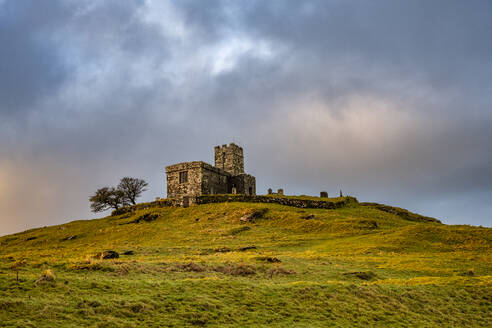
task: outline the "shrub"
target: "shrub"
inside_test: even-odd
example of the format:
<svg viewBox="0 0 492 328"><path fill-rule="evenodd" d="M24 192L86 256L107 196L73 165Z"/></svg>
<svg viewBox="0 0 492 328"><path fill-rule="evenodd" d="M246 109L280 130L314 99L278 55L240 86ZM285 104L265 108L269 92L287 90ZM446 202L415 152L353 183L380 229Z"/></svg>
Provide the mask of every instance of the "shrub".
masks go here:
<svg viewBox="0 0 492 328"><path fill-rule="evenodd" d="M129 204L126 198L125 194L122 190L112 187L104 187L100 188L89 198L91 210L96 213L104 211L110 209L118 210L120 208Z"/></svg>

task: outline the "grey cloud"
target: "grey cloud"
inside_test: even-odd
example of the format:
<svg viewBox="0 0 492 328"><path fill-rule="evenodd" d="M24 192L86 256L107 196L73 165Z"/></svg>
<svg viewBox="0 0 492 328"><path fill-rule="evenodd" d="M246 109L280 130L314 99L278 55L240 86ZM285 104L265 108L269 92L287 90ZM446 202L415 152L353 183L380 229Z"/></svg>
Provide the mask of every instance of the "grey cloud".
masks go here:
<svg viewBox="0 0 492 328"><path fill-rule="evenodd" d="M164 166L178 161L201 160L212 162L212 146L235 140L245 146L247 170L257 176L259 191L283 186L287 192L315 194L324 188L333 194L341 188L363 200L386 202L442 218L451 223L490 224L490 205L481 199L491 194L492 158L489 149L492 95L492 45L488 40L492 27L489 2L419 1L342 2L338 1L206 1L155 2L131 1L66 1L43 3L11 0L0 4L0 43L12 46L0 49L0 127L0 177L9 192L0 199L2 234L40 225L59 223L72 218L91 218L86 197L100 185L113 184L124 174L148 178L151 187L144 200L164 195ZM461 200L477 209L466 212L454 205ZM19 84L18 66L26 70ZM26 198L40 200L22 207ZM213 71L220 64L226 68Z"/></svg>
<svg viewBox="0 0 492 328"><path fill-rule="evenodd" d="M12 115L19 111L30 110L37 100L56 90L67 79L67 70L62 59L57 52L55 45L50 34L56 29L57 24L63 24L68 13L66 7L55 1L44 3L36 1L9 1L0 6L0 89L0 115Z"/></svg>

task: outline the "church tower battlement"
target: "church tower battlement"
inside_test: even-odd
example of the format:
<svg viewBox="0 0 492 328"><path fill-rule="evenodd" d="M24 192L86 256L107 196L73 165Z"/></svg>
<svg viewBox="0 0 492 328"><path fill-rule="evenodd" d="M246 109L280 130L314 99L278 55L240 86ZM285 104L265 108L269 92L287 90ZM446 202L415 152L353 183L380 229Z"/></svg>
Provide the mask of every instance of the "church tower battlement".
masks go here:
<svg viewBox="0 0 492 328"><path fill-rule="evenodd" d="M222 169L229 173L233 175L237 175L244 174L244 160L243 149L234 143L230 143L229 145L215 146L215 167Z"/></svg>

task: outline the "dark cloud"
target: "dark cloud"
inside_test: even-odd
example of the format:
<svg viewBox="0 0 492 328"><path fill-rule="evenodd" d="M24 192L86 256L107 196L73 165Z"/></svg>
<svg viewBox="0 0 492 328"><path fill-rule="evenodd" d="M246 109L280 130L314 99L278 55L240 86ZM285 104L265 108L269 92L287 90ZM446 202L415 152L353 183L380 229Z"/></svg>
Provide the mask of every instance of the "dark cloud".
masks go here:
<svg viewBox="0 0 492 328"><path fill-rule="evenodd" d="M490 225L490 205L484 200L491 196L492 156L489 150L492 119L492 45L488 39L492 31L491 6L489 2L429 1L294 1L206 1L53 1L41 4L35 1L0 0L0 201L2 234L36 226L59 223L70 219L91 217L86 197L97 187L116 183L122 175L145 177L152 186L145 200L164 195L164 166L183 160L212 160L213 146L235 140L246 148L246 169L257 176L259 191L283 186L287 192L316 194L322 189L334 194L341 189L364 200L386 202L441 218L447 222ZM460 209L459 202L471 210Z"/></svg>
<svg viewBox="0 0 492 328"><path fill-rule="evenodd" d="M67 74L63 59L57 51L51 34L56 30L58 24L62 24L66 22L65 18L68 13L67 8L55 1L44 4L34 1L6 1L0 8L0 115L12 115L16 113L34 109L33 105L41 98L55 91L66 80Z"/></svg>

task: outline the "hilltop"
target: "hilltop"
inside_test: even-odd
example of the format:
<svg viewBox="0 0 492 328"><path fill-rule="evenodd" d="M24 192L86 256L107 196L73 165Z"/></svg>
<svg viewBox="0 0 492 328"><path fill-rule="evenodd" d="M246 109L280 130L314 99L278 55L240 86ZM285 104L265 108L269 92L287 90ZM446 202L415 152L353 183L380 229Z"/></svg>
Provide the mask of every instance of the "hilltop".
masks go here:
<svg viewBox="0 0 492 328"><path fill-rule="evenodd" d="M492 228L445 225L433 219L390 206L372 203L358 203L354 198L281 197L283 202L325 202L329 208L304 208L229 196L203 197L203 204L185 208L171 206L169 199L137 205L101 219L75 221L61 225L30 230L0 238L0 325L8 327L160 327L164 326L251 327L318 327L335 326L358 327L371 326L388 327L483 327L492 321L492 251Z"/></svg>

